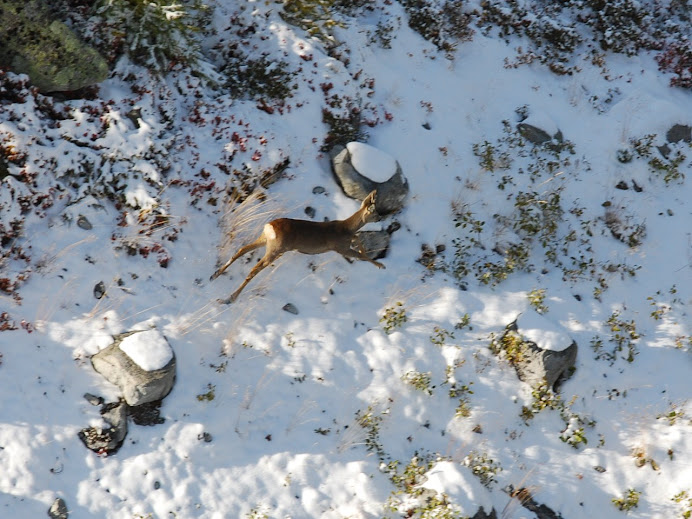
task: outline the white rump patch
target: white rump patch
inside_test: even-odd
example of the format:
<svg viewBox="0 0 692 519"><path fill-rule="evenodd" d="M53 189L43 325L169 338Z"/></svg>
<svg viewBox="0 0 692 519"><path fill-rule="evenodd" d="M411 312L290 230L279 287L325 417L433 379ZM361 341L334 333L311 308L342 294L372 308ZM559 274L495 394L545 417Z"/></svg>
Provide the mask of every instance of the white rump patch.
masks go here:
<svg viewBox="0 0 692 519"><path fill-rule="evenodd" d="M276 232L272 225L270 223L266 223L268 224L265 224L263 232L267 240L272 240L276 239Z"/></svg>

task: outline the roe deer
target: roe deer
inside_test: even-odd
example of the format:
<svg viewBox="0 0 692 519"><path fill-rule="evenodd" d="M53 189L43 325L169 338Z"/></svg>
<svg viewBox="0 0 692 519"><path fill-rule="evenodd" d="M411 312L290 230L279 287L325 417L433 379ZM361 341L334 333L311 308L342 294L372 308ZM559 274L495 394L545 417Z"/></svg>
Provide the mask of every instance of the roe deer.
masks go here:
<svg viewBox="0 0 692 519"><path fill-rule="evenodd" d="M285 252L294 250L306 254L319 254L331 251L338 252L346 258L354 258L370 262L380 268L386 268L383 264L368 257L363 250L363 244L355 233L364 225L379 218L375 206L376 191L372 191L363 201L358 211L344 220L321 222L283 218L273 220L265 225L259 238L253 242L240 248L233 256L210 277L210 281L215 279L225 271L232 263L245 254L262 246L266 247L264 256L252 269L238 289L227 299L218 301L226 304L234 302L246 285L262 270L271 264Z"/></svg>

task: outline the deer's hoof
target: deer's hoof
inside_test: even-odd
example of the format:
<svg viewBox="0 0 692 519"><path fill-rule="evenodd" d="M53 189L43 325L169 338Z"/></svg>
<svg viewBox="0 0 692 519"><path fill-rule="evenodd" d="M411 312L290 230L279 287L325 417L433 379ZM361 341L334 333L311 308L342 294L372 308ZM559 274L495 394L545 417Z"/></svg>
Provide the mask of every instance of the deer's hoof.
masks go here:
<svg viewBox="0 0 692 519"><path fill-rule="evenodd" d="M235 299L228 297L230 298L222 299L217 299L217 303L226 305L231 304L234 300Z"/></svg>

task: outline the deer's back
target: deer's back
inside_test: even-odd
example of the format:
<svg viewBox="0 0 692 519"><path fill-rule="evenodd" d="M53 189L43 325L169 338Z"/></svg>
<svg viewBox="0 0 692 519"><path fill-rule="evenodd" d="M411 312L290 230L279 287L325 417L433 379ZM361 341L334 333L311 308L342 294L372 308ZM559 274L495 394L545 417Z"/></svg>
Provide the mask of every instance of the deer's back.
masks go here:
<svg viewBox="0 0 692 519"><path fill-rule="evenodd" d="M285 251L294 250L307 254L317 254L333 250L336 245L344 243L350 243L353 234L344 227L341 221L317 222L285 218L281 218L271 221L267 225L276 237L267 236L270 240L274 240L275 246ZM270 234L269 229L265 229L265 235Z"/></svg>

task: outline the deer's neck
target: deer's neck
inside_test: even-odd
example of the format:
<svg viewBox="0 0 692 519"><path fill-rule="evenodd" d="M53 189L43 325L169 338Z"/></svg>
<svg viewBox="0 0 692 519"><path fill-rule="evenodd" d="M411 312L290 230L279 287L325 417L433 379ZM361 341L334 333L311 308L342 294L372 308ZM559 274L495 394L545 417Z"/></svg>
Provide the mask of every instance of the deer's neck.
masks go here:
<svg viewBox="0 0 692 519"><path fill-rule="evenodd" d="M342 221L345 228L349 230L352 233L354 233L364 226L365 222L363 220L363 213L365 209L361 209L348 218Z"/></svg>

